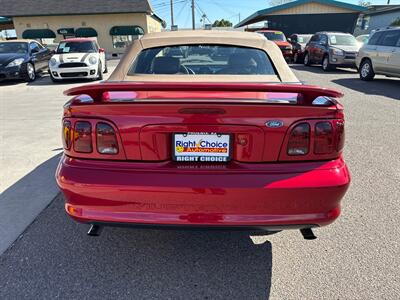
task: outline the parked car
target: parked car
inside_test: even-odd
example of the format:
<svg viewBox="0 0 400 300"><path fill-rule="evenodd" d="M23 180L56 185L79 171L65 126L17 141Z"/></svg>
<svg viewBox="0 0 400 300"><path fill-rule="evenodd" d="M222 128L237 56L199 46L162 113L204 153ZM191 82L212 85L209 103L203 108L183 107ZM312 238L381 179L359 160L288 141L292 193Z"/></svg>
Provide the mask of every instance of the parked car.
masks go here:
<svg viewBox="0 0 400 300"><path fill-rule="evenodd" d="M0 41L0 80L13 79L22 79L26 81L35 81L37 73L42 71L47 70L48 62L52 54L52 52L35 40L11 40L9 41Z"/></svg>
<svg viewBox="0 0 400 300"><path fill-rule="evenodd" d="M280 48L283 55L286 61L290 61L292 58L292 45L288 42L284 33L280 31L274 30L258 30L257 33L264 35L267 39L275 43Z"/></svg>
<svg viewBox="0 0 400 300"><path fill-rule="evenodd" d="M365 35L360 35L356 37L356 40L360 47L360 48L365 44L367 43L370 35L368 34L363 34Z"/></svg>
<svg viewBox="0 0 400 300"><path fill-rule="evenodd" d="M61 41L57 47L56 52L50 60L49 65L51 79L55 82L67 79L80 79L84 78L86 79L103 80L103 73L107 73L107 66L105 56L105 52L103 48L100 48L95 39L87 38L69 38Z"/></svg>
<svg viewBox="0 0 400 300"><path fill-rule="evenodd" d="M293 52L292 61L296 63L303 63L304 57L304 53L307 42L308 43L312 36L312 34L292 34L288 40L291 44L293 49Z"/></svg>
<svg viewBox="0 0 400 300"><path fill-rule="evenodd" d="M103 225L177 226L209 228L258 228L272 233L285 229L300 229L305 238L314 238L311 228L330 224L339 216L341 199L348 188L350 176L342 155L344 140L344 121L343 108L336 99L343 94L333 90L301 84L286 63L277 46L256 33L221 31L200 31L154 32L134 41L108 81L69 89L64 94L74 97L64 107L62 138L64 143L64 152L56 172L56 180L65 196L67 213L77 221L92 224L89 235L97 235ZM186 56L169 56L171 52L190 53Z"/></svg>
<svg viewBox="0 0 400 300"><path fill-rule="evenodd" d="M385 75L389 77L400 77L400 27L393 27L391 28L387 28L375 31L372 35L367 44L362 47L359 52L356 59L356 63L359 70L360 79L368 81L373 79L376 74Z"/></svg>
<svg viewBox="0 0 400 300"><path fill-rule="evenodd" d="M312 64L321 64L324 71L328 71L336 67L355 67L355 57L360 47L353 35L347 33L333 32L319 32L314 34L306 46L304 58L304 64L308 66Z"/></svg>

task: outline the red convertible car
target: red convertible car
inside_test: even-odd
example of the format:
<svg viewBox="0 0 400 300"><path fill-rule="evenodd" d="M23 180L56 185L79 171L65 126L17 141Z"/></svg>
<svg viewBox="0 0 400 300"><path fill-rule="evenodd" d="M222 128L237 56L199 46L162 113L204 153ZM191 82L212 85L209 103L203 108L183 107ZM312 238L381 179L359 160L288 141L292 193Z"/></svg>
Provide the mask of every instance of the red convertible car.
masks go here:
<svg viewBox="0 0 400 300"><path fill-rule="evenodd" d="M344 140L344 119L343 108L336 99L343 95L335 90L301 84L288 67L277 46L257 33L208 31L184 31L149 34L134 42L109 79L99 84L91 84L66 90L65 95L75 96L64 106L63 135L64 152L56 173L57 182L65 196L67 213L77 221L92 224L89 235L98 235L103 225L168 226L180 227L260 229L273 233L286 229L299 229L305 238L315 238L311 228L331 224L340 215L340 202L349 185L350 176L342 155Z"/></svg>

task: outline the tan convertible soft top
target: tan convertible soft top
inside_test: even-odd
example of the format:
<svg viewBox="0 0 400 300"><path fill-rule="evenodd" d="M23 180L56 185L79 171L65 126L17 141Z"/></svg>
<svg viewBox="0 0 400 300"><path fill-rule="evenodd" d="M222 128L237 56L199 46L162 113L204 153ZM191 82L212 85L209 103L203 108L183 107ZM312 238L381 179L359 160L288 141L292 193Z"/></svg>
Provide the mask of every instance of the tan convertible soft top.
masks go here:
<svg viewBox="0 0 400 300"><path fill-rule="evenodd" d="M199 82L278 82L299 83L299 81L290 69L284 59L278 46L261 35L256 33L232 31L196 30L189 30L185 31L178 31L155 33L144 35L142 39L135 40L131 46L127 49L126 53L115 70L110 77L108 81L159 81L186 82L195 80ZM172 75L147 74L127 75L129 70L138 54L144 49L158 47L173 45L187 45L190 44L206 44L233 45L260 49L266 52L269 56L277 71L278 75L203 75L199 74L193 75L180 74Z"/></svg>

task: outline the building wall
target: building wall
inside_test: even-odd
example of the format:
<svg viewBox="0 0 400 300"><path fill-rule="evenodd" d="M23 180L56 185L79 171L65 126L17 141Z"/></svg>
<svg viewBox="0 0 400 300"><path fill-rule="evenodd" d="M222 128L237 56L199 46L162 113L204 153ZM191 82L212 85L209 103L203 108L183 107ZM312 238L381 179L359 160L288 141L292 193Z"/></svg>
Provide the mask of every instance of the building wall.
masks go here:
<svg viewBox="0 0 400 300"><path fill-rule="evenodd" d="M354 11L347 9L335 6L324 5L319 3L311 2L313 3L309 3L282 10L277 11L269 14L270 15L284 15L305 14L312 14L333 13L354 13Z"/></svg>
<svg viewBox="0 0 400 300"><path fill-rule="evenodd" d="M369 33L373 30L384 27L388 26L394 21L398 18L400 18L400 11L396 11L396 12L381 14L371 16L369 23L368 32Z"/></svg>
<svg viewBox="0 0 400 300"><path fill-rule="evenodd" d="M161 31L161 24L151 16L149 16L145 13L125 13L121 14L110 14L88 15L76 15L54 16L19 17L14 17L13 19L16 32L18 37L21 38L23 32L27 29L42 29L47 28L52 30L57 35L56 42L58 42L64 37L56 32L61 28L69 28L92 27L97 31L98 35L97 39L100 47L104 48L108 54L115 53L122 53L126 50L122 48L113 48L112 37L109 33L111 28L114 26L119 26L134 25L142 27L145 33L159 31Z"/></svg>
<svg viewBox="0 0 400 300"><path fill-rule="evenodd" d="M356 36L363 34L369 34L373 30L389 26L390 24L398 18L400 18L400 11L393 11L395 12L391 12L373 15L366 15L363 17L364 19L369 18L368 24L368 28L365 29L361 27L363 22L362 23L362 19L359 23L359 27L358 25L353 34Z"/></svg>
<svg viewBox="0 0 400 300"><path fill-rule="evenodd" d="M150 15L146 15L147 21L147 28L146 33L159 32L162 30L162 26L160 22L151 16Z"/></svg>
<svg viewBox="0 0 400 300"><path fill-rule="evenodd" d="M280 30L284 32L286 36L288 36L294 33L305 34L313 34L319 31L326 31L353 32L358 17L358 13L342 13L334 14L336 13L325 14L309 14L269 16L267 18L268 24L268 28L273 29Z"/></svg>

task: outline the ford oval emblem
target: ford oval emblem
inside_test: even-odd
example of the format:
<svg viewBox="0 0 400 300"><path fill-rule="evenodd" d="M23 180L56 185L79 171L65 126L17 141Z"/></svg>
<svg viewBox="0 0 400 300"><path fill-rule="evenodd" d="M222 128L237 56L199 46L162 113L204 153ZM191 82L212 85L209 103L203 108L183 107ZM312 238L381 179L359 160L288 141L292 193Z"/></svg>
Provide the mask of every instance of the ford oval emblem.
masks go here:
<svg viewBox="0 0 400 300"><path fill-rule="evenodd" d="M270 128L279 128L283 126L283 121L279 120L270 120L266 122L265 125Z"/></svg>

